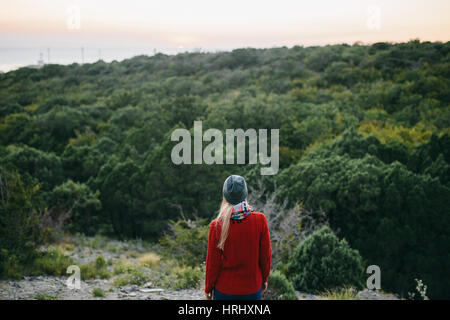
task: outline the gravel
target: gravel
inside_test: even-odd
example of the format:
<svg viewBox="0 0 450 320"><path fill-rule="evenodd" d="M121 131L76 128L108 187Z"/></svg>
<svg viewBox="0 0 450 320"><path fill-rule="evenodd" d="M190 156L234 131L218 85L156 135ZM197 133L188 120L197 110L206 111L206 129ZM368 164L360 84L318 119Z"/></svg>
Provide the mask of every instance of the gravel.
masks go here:
<svg viewBox="0 0 450 320"><path fill-rule="evenodd" d="M149 283L141 287L136 285L130 285L122 287L114 287L111 279L105 280L98 279L81 281L80 289L71 289L66 284L67 277L38 276L36 277L25 277L21 280L15 281L0 281L0 300L25 300L36 299L40 297L52 298L60 300L200 300L204 299L204 294L202 290L196 289L168 290L161 288L148 288ZM365 289L357 293L357 300L399 300L397 296L367 289ZM315 300L322 298L318 295L310 294L296 291L298 300ZM99 288L105 293L105 297L94 297L93 292L94 288Z"/></svg>
<svg viewBox="0 0 450 320"><path fill-rule="evenodd" d="M80 289L71 289L66 284L67 277L40 276L36 277L24 277L24 279L16 281L0 281L0 299L17 300L25 300L36 299L40 297L52 298L60 300L199 300L204 298L203 291L196 289L168 290L161 288L152 288L157 290L146 292L148 288L140 287L133 285L120 288L114 287L111 280L101 280L101 279L81 281ZM99 288L105 293L105 297L94 297L92 292L95 288Z"/></svg>

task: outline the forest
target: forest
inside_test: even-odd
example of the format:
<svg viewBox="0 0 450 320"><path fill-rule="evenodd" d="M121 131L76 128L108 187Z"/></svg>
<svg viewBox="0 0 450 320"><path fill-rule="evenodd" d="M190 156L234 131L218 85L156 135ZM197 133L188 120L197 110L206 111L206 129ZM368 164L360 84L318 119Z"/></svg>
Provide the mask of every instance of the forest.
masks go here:
<svg viewBox="0 0 450 320"><path fill-rule="evenodd" d="M411 41L404 43L345 44L316 47L279 47L263 49L244 48L226 52L188 52L172 55L139 56L121 61L65 65L48 64L39 69L23 68L0 75L0 278L9 278L28 273L26 266L33 262L41 244L57 241L64 234L100 235L116 239L142 239L151 242L167 244L169 231L194 232L179 224L181 218L198 223L199 237L217 214L222 197L222 183L231 173L244 176L253 194L260 192L253 202L256 208L270 200L280 213L270 226L275 234L289 212L310 212L311 224L327 225L343 246L356 250L361 258L351 261L364 267L354 267L358 274L370 264L381 268L382 289L405 296L416 286L415 279L420 279L428 286L428 296L433 299L450 299L450 79L450 43ZM202 121L203 129L216 128L223 132L230 128L279 129L279 172L275 175L260 176L261 164L210 165L205 163L176 165L171 160L171 132L181 128L193 131L194 121ZM291 240L279 243L274 233L273 248L280 248L273 269L287 276L296 288L315 289L301 276L293 259L300 259L310 251L296 248L305 239L292 229ZM333 240L326 229L321 229L323 239ZM300 227L313 231L319 230L305 222Z"/></svg>

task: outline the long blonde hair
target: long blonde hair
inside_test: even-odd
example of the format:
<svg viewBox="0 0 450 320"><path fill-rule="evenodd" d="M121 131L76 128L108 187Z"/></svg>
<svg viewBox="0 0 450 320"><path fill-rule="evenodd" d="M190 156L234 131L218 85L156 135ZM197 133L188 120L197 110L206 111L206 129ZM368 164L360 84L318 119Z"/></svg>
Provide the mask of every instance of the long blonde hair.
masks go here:
<svg viewBox="0 0 450 320"><path fill-rule="evenodd" d="M217 218L217 220L221 226L221 233L219 241L218 246L219 249L223 250L224 248L225 243L228 236L229 227L230 223L230 219L232 214L233 209L233 205L228 202L225 198L223 198Z"/></svg>

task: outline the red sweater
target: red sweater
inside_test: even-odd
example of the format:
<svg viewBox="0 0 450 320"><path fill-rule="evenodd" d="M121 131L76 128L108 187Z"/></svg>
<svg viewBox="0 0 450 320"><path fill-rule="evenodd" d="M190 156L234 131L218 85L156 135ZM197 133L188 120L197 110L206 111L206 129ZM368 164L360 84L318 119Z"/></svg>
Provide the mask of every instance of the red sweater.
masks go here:
<svg viewBox="0 0 450 320"><path fill-rule="evenodd" d="M265 214L257 212L253 212L239 223L230 223L228 236L225 243L223 252L217 246L220 238L221 230L221 224L214 220L210 224L206 265L205 292L208 293L215 287L220 293L238 295L251 294L257 292L261 287L263 282L267 282L270 271L271 261L271 247L269 230Z"/></svg>

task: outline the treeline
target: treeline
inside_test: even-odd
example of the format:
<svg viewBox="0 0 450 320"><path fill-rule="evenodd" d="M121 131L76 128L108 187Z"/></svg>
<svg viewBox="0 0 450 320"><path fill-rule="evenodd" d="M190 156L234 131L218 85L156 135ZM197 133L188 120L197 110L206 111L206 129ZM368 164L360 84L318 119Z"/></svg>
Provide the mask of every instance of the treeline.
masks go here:
<svg viewBox="0 0 450 320"><path fill-rule="evenodd" d="M263 49L238 49L230 52L140 56L120 62L45 66L40 69L24 68L0 75L0 162L4 193L22 200L14 206L3 197L0 209L0 244L4 260L13 253L20 260L20 250L16 250L12 236L23 223L13 228L10 222L18 212L45 217L44 222L32 226L47 230L56 229L93 235L99 233L120 238L159 239L166 229L168 219L178 219L181 209L185 215L211 219L217 211L221 198L221 183L232 173L244 175L252 186L261 178L258 167L247 165L172 165L170 133L177 128L192 129L194 120L203 120L203 129L252 128L280 128L280 173L263 179L268 191L273 191L274 182L282 190L279 201L288 200L291 205L302 201L305 208L325 211L333 231L361 253L366 262L381 266L383 288L405 294L415 286L414 278L420 278L428 285L430 298L450 298L450 284L445 272L450 269L450 198L449 139L450 116L449 60L450 44L414 41L400 44L344 45Z"/></svg>

